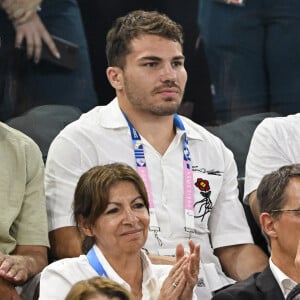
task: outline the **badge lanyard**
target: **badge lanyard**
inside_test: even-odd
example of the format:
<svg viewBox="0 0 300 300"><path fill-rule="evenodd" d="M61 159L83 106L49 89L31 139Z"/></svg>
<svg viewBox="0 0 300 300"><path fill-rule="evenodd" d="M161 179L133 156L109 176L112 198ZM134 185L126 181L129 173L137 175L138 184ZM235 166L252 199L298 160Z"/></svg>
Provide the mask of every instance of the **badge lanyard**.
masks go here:
<svg viewBox="0 0 300 300"><path fill-rule="evenodd" d="M108 277L106 272L103 267L98 258L93 247L88 251L87 255L86 255L89 262L89 263L100 276L101 277Z"/></svg>
<svg viewBox="0 0 300 300"><path fill-rule="evenodd" d="M183 155L184 183L184 196L185 218L185 226L184 230L190 234L194 231L194 212L193 207L194 203L193 184L193 177L192 168L187 136L183 123L179 116L176 114L174 114L174 125L184 132ZM149 227L150 231L153 231L156 238L160 246L162 246L162 241L158 238L158 233L160 230L157 220L154 204L153 197L150 186L150 182L145 158L144 149L141 138L139 134L135 129L132 124L123 112L125 118L127 121L131 134L132 141L136 163L138 173L144 181L148 196L149 200L150 225Z"/></svg>

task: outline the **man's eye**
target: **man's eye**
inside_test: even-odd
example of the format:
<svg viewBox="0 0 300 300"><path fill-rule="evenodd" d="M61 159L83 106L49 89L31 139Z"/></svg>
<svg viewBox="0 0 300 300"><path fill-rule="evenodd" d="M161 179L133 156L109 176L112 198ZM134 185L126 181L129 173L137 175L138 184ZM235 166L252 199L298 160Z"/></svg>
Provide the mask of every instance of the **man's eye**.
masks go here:
<svg viewBox="0 0 300 300"><path fill-rule="evenodd" d="M144 66L152 68L153 67L157 66L157 62L147 62L149 63L145 63Z"/></svg>
<svg viewBox="0 0 300 300"><path fill-rule="evenodd" d="M181 61L177 61L173 62L173 64L174 67L182 66L183 64L183 62Z"/></svg>

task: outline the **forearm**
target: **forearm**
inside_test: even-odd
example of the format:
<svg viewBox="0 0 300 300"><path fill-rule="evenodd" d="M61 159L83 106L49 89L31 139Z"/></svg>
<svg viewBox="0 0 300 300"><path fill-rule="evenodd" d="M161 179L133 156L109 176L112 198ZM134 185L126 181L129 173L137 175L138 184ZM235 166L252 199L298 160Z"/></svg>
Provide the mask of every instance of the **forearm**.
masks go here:
<svg viewBox="0 0 300 300"><path fill-rule="evenodd" d="M150 254L148 255L150 259L153 264L169 265L173 265L176 261L176 258L172 256L162 256Z"/></svg>
<svg viewBox="0 0 300 300"><path fill-rule="evenodd" d="M76 257L82 254L82 241L83 239L79 232L75 226L71 226L67 227L64 227L54 230L49 233L49 236L51 248L51 254L54 259L59 259L71 257Z"/></svg>
<svg viewBox="0 0 300 300"><path fill-rule="evenodd" d="M21 297L18 295L14 286L11 282L8 281L3 278L0 277L0 291L1 299L8 299L17 300L21 300Z"/></svg>
<svg viewBox="0 0 300 300"><path fill-rule="evenodd" d="M228 276L235 280L240 281L245 279L255 272L261 272L266 266L268 262L268 259L264 252L257 246L253 244L242 244L244 245L239 245L219 248L215 250L215 254L219 257L223 270Z"/></svg>

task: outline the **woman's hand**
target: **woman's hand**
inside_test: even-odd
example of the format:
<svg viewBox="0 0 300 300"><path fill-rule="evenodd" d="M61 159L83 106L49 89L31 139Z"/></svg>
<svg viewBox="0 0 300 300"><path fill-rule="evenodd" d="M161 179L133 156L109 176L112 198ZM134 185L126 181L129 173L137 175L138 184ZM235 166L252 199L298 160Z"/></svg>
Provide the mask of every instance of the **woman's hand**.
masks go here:
<svg viewBox="0 0 300 300"><path fill-rule="evenodd" d="M188 259L186 263L183 267L183 271L185 275L185 277L186 283L182 293L179 299L183 300L188 299L192 299L193 294L193 290L198 280L199 273L200 259L200 246L198 243L196 246L194 242L190 240L189 242L190 252Z"/></svg>
<svg viewBox="0 0 300 300"><path fill-rule="evenodd" d="M174 300L179 299L185 288L186 283L185 274L183 270L184 266L187 262L188 258L185 256L183 256L175 263L169 274L165 280L161 288L158 300ZM188 300L192 298L190 298L185 299Z"/></svg>
<svg viewBox="0 0 300 300"><path fill-rule="evenodd" d="M165 280L162 286L158 300L174 300L176 299L189 300L193 298L193 289L197 282L199 273L200 257L200 245L195 245L193 241L189 241L190 252L188 255L184 254L184 250L181 244L177 245L176 250L176 259L177 261L171 270L168 276Z"/></svg>
<svg viewBox="0 0 300 300"><path fill-rule="evenodd" d="M57 49L53 40L43 24L40 18L37 13L34 13L32 17L26 22L21 24L17 23L14 24L16 32L16 37L15 44L16 48L20 48L24 40L26 40L26 51L28 59L33 58L35 63L38 63L40 59L43 43L49 48L51 52L55 57L60 58L60 55Z"/></svg>

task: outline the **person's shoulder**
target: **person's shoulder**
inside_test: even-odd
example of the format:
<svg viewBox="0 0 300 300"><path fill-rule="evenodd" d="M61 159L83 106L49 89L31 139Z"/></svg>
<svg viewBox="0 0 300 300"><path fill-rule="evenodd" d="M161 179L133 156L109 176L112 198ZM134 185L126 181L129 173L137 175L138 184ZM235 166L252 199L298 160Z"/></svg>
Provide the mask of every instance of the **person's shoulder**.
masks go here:
<svg viewBox="0 0 300 300"><path fill-rule="evenodd" d="M259 291L257 290L256 283L257 276L261 273L259 272L251 275L251 276L244 280L236 283L216 293L216 295L211 299L213 300L226 299L260 299L259 296Z"/></svg>
<svg viewBox="0 0 300 300"><path fill-rule="evenodd" d="M276 127L283 128L288 128L291 126L298 125L299 127L300 121L300 113L295 114L286 116L270 117L264 119L257 127L260 131L261 130L265 128L272 128Z"/></svg>
<svg viewBox="0 0 300 300"><path fill-rule="evenodd" d="M11 143L15 145L15 146L19 146L21 147L25 145L30 147L31 148L39 149L38 145L35 142L32 138L20 131L11 127L8 125L4 123L0 122L0 140L3 142Z"/></svg>
<svg viewBox="0 0 300 300"><path fill-rule="evenodd" d="M276 139L281 136L288 136L295 133L295 130L298 130L300 125L300 113L292 115L285 116L273 117L271 117L265 118L257 127L253 135L254 139L256 139L260 137L264 139L266 136L275 138Z"/></svg>
<svg viewBox="0 0 300 300"><path fill-rule="evenodd" d="M67 258L60 259L49 264L43 271L43 273L51 272L52 271L61 272L65 272L69 269L73 270L73 267L75 267L79 265L88 263L86 256L87 255L81 255L77 257Z"/></svg>
<svg viewBox="0 0 300 300"><path fill-rule="evenodd" d="M189 138L194 139L198 139L204 141L219 142L217 143L221 142L221 139L217 136L211 132L203 126L184 116L180 116L180 117L182 120L185 127L185 129Z"/></svg>
<svg viewBox="0 0 300 300"><path fill-rule="evenodd" d="M102 127L106 127L106 125L113 126L114 123L117 123L120 118L121 113L120 109L118 105L117 98L105 105L97 106L88 111L89 112L84 113L76 120L67 125L59 134L59 136L66 134L66 135L74 133L78 133L78 131L82 131L86 132L87 129L89 131L94 129L97 130Z"/></svg>

